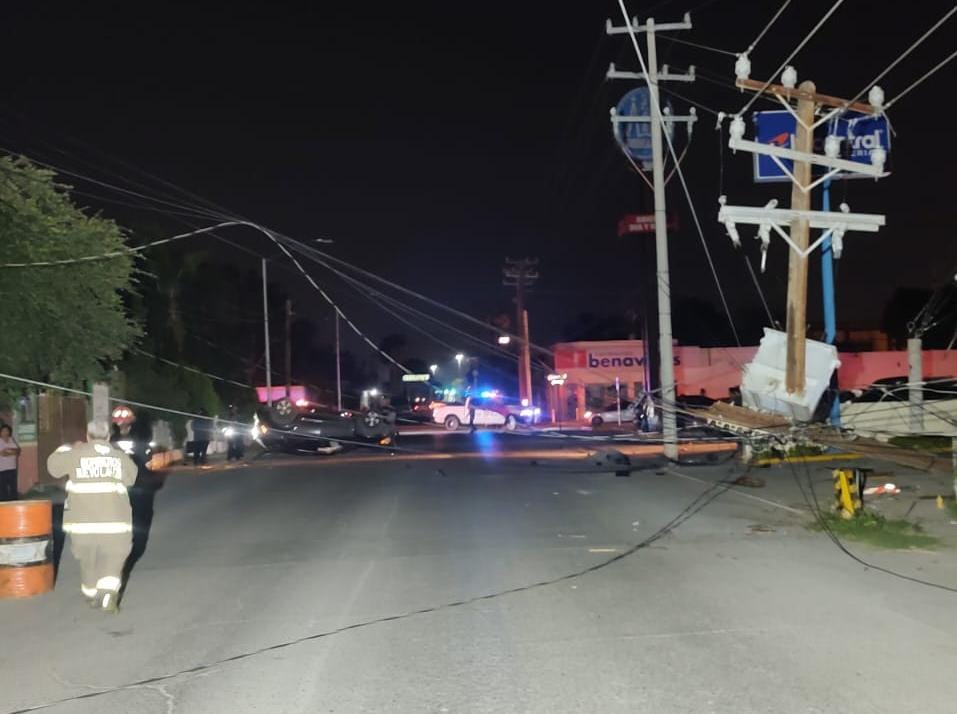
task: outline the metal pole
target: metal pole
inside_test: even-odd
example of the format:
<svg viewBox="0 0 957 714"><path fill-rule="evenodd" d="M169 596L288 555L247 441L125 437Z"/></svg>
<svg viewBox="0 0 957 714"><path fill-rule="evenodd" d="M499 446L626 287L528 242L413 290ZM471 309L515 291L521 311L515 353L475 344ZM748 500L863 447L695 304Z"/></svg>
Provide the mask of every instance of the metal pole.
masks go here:
<svg viewBox="0 0 957 714"><path fill-rule="evenodd" d="M656 53L655 24L652 19L647 20L648 66L652 113L651 130L653 157L653 172L658 304L660 370L664 456L673 460L678 458L676 414L674 410L675 396L669 266L662 137L662 116L659 102L657 57Z"/></svg>
<svg viewBox="0 0 957 714"><path fill-rule="evenodd" d="M923 379L922 356L922 341L920 337L908 338L907 344L909 375L908 379L910 412L910 429L912 433L922 433L924 429L923 410Z"/></svg>
<svg viewBox="0 0 957 714"><path fill-rule="evenodd" d="M621 405L620 382L620 377L616 375L615 382L616 395L617 413L617 418L618 426L621 427Z"/></svg>
<svg viewBox="0 0 957 714"><path fill-rule="evenodd" d="M822 243L822 253L821 264L825 335L823 340L828 344L834 344L836 337L836 307L833 262L832 242L830 236ZM832 425L840 428L841 418L839 392L835 392L829 418ZM831 179L827 179L823 184L822 207L823 211L830 211L830 195ZM838 385L836 372L835 377L832 381L832 386L836 389Z"/></svg>
<svg viewBox="0 0 957 714"><path fill-rule="evenodd" d="M528 400L528 405L532 405L533 401L531 371L528 315L527 310L523 309L521 313L521 331L522 337L520 373L524 387L524 392L520 392L520 398Z"/></svg>
<svg viewBox="0 0 957 714"><path fill-rule="evenodd" d="M804 396L806 383L806 321L808 260L793 248L789 252L786 328L787 335L786 376L786 389L789 394ZM798 100L795 136L795 150L810 154L813 150L813 136L812 127L816 105L814 98L802 98ZM801 189L811 183L811 164L806 161L794 161L791 209L807 211L811 208L810 194ZM809 244L809 222L805 218L792 221L790 235L792 242L801 250L806 250ZM805 97L815 94L816 88L813 82L805 81L798 87Z"/></svg>
<svg viewBox="0 0 957 714"><path fill-rule="evenodd" d="M264 321L265 364L267 397L267 402L268 406L272 407L272 380L271 363L270 342L269 319L268 297L267 288L267 261L264 257L262 260L262 279L263 299Z"/></svg>
<svg viewBox="0 0 957 714"><path fill-rule="evenodd" d="M285 305L285 377L286 381L285 390L285 398L291 399L291 364L292 360L291 355L291 330L292 308L291 300L287 298Z"/></svg>
<svg viewBox="0 0 957 714"><path fill-rule="evenodd" d="M340 330L339 317L339 313L337 309L335 312L335 342L336 364L337 405L340 412L342 409L342 395L341 372Z"/></svg>

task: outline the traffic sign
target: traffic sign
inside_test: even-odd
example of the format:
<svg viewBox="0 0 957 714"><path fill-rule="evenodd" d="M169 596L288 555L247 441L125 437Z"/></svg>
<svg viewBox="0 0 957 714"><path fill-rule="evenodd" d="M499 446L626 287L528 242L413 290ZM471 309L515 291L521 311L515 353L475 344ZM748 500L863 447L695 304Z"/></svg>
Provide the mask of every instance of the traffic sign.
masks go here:
<svg viewBox="0 0 957 714"><path fill-rule="evenodd" d="M823 153L824 140L829 135L836 135L840 141L840 158L871 166L870 154L873 149L883 148L889 156L891 146L889 126L886 117L866 115L848 111L843 116L835 118L818 128L815 138L815 153ZM792 150L797 119L787 110L754 112L755 142ZM763 154L754 154L754 182L790 182L791 178L771 156ZM842 171L835 178L866 178L863 174ZM793 162L789 159L779 159L788 171L793 171ZM822 166L814 166L814 173L820 175L828 169Z"/></svg>
<svg viewBox="0 0 957 714"><path fill-rule="evenodd" d="M623 237L633 234L654 233L656 224L655 214L627 214L621 218L618 224L618 236ZM670 230L679 230L679 222L676 214L670 214L667 220L667 228Z"/></svg>
<svg viewBox="0 0 957 714"><path fill-rule="evenodd" d="M651 125L651 113L650 94L647 87L638 87L625 94L616 106L614 127L616 139L624 152L633 159L641 164L643 168L650 168L652 160ZM666 120L665 125L669 138L674 136L674 123ZM661 103L663 112L667 114L670 110L670 103L666 101Z"/></svg>

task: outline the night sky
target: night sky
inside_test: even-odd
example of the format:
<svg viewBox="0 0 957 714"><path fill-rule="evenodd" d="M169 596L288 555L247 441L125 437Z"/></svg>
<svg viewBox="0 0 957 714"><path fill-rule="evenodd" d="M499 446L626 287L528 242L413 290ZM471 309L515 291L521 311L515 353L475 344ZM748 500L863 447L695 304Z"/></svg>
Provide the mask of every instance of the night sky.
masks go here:
<svg viewBox="0 0 957 714"><path fill-rule="evenodd" d="M617 239L614 229L620 214L650 209L650 193L628 167L612 139L607 111L631 85L603 79L610 60L629 70L638 67L626 37L604 35L605 17L621 23L616 2L569 3L201 3L59 2L3 3L3 97L0 101L0 146L120 183L123 160L297 238L335 238L331 252L479 317L510 307L500 272L504 256L540 256L542 278L529 303L534 340L550 344L578 312L618 312L635 303L637 239ZM851 326L879 326L883 304L898 285L932 286L953 273L956 202L953 195L955 63L906 97L890 114L896 132L888 179L835 185L835 203L845 198L855 212L886 212L888 225L882 233L849 235L839 270L839 322ZM794 61L801 79L814 78L821 93L854 95L953 4L942 0L897 4L848 0ZM749 156L720 152L713 117L703 109L684 168L718 270L738 319L755 321L760 305L742 260L715 221L722 160L723 186L732 203L759 205L775 195L787 202L790 187L752 185ZM629 4L630 12L667 21L691 8L695 29L680 38L737 51L747 46L780 4L776 1L692 0ZM675 179L668 187L668 200L683 224L671 242L673 292L718 302L687 204ZM790 7L752 55L753 77L764 80L833 3L805 0ZM953 49L957 17L881 82L890 99ZM660 38L660 59L727 84L733 82L733 58L669 42ZM747 98L711 81L671 87L708 107L734 112ZM395 329L384 316L328 275L330 291L378 337ZM777 240L762 282L777 316L783 315L786 255ZM306 312L329 313L307 290L293 287ZM816 260L812 267L810 319L820 315ZM245 246L271 253L255 236L243 236ZM758 244L744 231L746 247L755 260ZM121 219L127 212L88 200Z"/></svg>

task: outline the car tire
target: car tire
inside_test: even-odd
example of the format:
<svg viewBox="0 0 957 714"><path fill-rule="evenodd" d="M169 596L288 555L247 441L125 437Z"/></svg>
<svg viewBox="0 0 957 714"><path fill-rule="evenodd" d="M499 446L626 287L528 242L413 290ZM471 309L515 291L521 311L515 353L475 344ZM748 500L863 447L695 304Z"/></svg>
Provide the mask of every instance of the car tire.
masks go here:
<svg viewBox="0 0 957 714"><path fill-rule="evenodd" d="M604 422L601 416L594 416L591 421L592 426L595 427L600 427L602 426Z"/></svg>
<svg viewBox="0 0 957 714"><path fill-rule="evenodd" d="M504 425L505 430L510 431L515 431L518 425L518 421L514 414L509 414L506 418Z"/></svg>
<svg viewBox="0 0 957 714"><path fill-rule="evenodd" d="M451 431L455 431L460 427L461 423L460 419L454 414L452 415L448 415L444 420L444 425L447 430Z"/></svg>
<svg viewBox="0 0 957 714"><path fill-rule="evenodd" d="M355 416L355 427L357 435L367 439L379 439L389 435L394 427L390 422L387 414L374 410L370 410Z"/></svg>
<svg viewBox="0 0 957 714"><path fill-rule="evenodd" d="M284 428L290 426L293 422L296 416L296 410L292 401L287 398L282 398L275 403L270 409L270 419L274 425Z"/></svg>

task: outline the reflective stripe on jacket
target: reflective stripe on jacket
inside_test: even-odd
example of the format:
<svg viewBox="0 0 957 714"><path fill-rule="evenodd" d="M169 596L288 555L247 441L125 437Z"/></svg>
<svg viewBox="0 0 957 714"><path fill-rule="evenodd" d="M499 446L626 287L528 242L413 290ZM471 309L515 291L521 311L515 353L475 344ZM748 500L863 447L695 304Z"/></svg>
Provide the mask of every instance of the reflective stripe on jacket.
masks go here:
<svg viewBox="0 0 957 714"><path fill-rule="evenodd" d="M90 441L61 446L47 459L47 469L54 478L66 478L67 500L65 506L63 525L64 532L78 534L111 534L131 532L131 509L127 489L135 483L138 468L127 454L104 441Z"/></svg>

